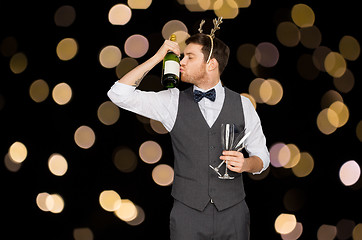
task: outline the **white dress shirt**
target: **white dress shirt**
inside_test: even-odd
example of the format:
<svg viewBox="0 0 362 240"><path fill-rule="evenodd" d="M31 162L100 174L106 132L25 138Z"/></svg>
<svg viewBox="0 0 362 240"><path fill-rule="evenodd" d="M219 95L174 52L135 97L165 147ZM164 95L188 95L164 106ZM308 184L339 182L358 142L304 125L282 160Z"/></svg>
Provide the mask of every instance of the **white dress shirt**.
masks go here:
<svg viewBox="0 0 362 240"><path fill-rule="evenodd" d="M113 103L122 108L138 114L161 122L168 131L171 131L175 123L178 109L179 93L179 89L173 88L157 92L147 91L143 91L136 89L136 87L120 83L117 81L108 92L109 97ZM240 95L244 112L245 128L247 132L251 132L250 136L245 141L245 148L249 155L250 156L258 156L263 162L263 169L259 173L263 171L269 166L270 160L265 137L263 133L259 117L249 99ZM198 104L201 111L210 128L213 125L221 111L225 97L224 87L222 85L220 80L214 88L216 92L216 98L214 102L211 101L205 97L200 100ZM194 86L194 90L198 90L205 92L209 90L204 90Z"/></svg>

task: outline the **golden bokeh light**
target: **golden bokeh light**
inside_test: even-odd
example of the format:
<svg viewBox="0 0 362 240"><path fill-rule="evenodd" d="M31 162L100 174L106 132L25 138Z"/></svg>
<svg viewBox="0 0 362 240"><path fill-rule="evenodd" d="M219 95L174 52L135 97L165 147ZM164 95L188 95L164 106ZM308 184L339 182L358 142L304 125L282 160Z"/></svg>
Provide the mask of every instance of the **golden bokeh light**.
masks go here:
<svg viewBox="0 0 362 240"><path fill-rule="evenodd" d="M100 105L97 111L97 114L99 121L106 125L111 125L115 124L118 120L120 116L120 111L118 107L112 102L110 101L106 101Z"/></svg>
<svg viewBox="0 0 362 240"><path fill-rule="evenodd" d="M109 22L113 25L123 25L127 24L130 20L132 16L132 11L127 5L123 4L115 4L110 10L108 14L108 18Z"/></svg>
<svg viewBox="0 0 362 240"><path fill-rule="evenodd" d="M235 0L236 3L239 8L246 8L250 6L251 4L251 0Z"/></svg>
<svg viewBox="0 0 362 240"><path fill-rule="evenodd" d="M270 98L269 96L265 103L269 105L274 105L278 104L281 100L283 96L283 88L279 81L278 81L275 79L267 79L266 82L268 82L271 88Z"/></svg>
<svg viewBox="0 0 362 240"><path fill-rule="evenodd" d="M339 177L341 182L346 186L351 186L357 182L360 179L361 175L361 170L359 165L356 161L352 160L345 162L341 167L339 173Z"/></svg>
<svg viewBox="0 0 362 240"><path fill-rule="evenodd" d="M48 160L48 167L51 173L57 176L62 176L67 172L68 166L67 160L60 154L56 153L55 153L51 155Z"/></svg>
<svg viewBox="0 0 362 240"><path fill-rule="evenodd" d="M76 12L73 6L65 5L63 5L57 9L54 15L54 20L56 25L60 27L68 27L74 23L76 16Z"/></svg>
<svg viewBox="0 0 362 240"><path fill-rule="evenodd" d="M347 65L345 60L341 54L336 52L330 52L326 57L324 63L325 71L326 69L327 73L333 77L342 77L345 72L347 68Z"/></svg>
<svg viewBox="0 0 362 240"><path fill-rule="evenodd" d="M235 1L225 0L227 1L221 0L217 0L214 4L214 11L217 17L222 17L225 19L233 19L237 17L239 13L239 8L236 2Z"/></svg>
<svg viewBox="0 0 362 240"><path fill-rule="evenodd" d="M132 226L136 226L139 225L144 222L145 218L145 213L144 211L140 206L136 205L135 204L137 212L137 216L132 220L125 222L128 224Z"/></svg>
<svg viewBox="0 0 362 240"><path fill-rule="evenodd" d="M326 70L324 65L325 59L328 54L332 52L328 47L323 46L319 46L314 50L313 55L312 57L314 66L320 71L326 72Z"/></svg>
<svg viewBox="0 0 362 240"><path fill-rule="evenodd" d="M284 150L285 146L282 150L281 148L281 155L285 151L289 154L288 155L290 154L290 158L285 160L287 160L287 161L285 165L283 165L283 167L288 168L292 168L298 164L300 160L301 156L299 148L294 144L287 144L286 146L289 150Z"/></svg>
<svg viewBox="0 0 362 240"><path fill-rule="evenodd" d="M327 117L328 117L329 122L334 126L338 128L339 128L345 125L347 122L349 118L349 112L348 108L343 102L339 101L336 101L330 105ZM337 117L337 119L333 119L335 118L335 114L333 113L336 113ZM331 113L333 114L328 114Z"/></svg>
<svg viewBox="0 0 362 240"><path fill-rule="evenodd" d="M264 83L265 79L259 78L255 78L249 85L249 94L254 98L257 103L264 103L264 102L260 95L260 89L262 84Z"/></svg>
<svg viewBox="0 0 362 240"><path fill-rule="evenodd" d="M315 21L315 16L314 12L308 5L304 4L298 4L294 5L291 11L291 16L293 20L294 23L298 26L302 28L309 27L313 26L313 25Z"/></svg>
<svg viewBox="0 0 362 240"><path fill-rule="evenodd" d="M152 3L152 0L141 0L143 1L135 0L128 0L127 3L130 8L135 9L145 9L149 8Z"/></svg>
<svg viewBox="0 0 362 240"><path fill-rule="evenodd" d="M279 52L276 46L273 44L269 42L262 42L256 46L255 53L255 58L258 63L264 67L272 67L276 65L279 59Z"/></svg>
<svg viewBox="0 0 362 240"><path fill-rule="evenodd" d="M327 108L329 108L331 105L332 104L337 101L343 102L343 99L341 95L337 91L333 90L329 90L322 96L321 103L321 107L322 109Z"/></svg>
<svg viewBox="0 0 362 240"><path fill-rule="evenodd" d="M280 234L288 234L292 232L295 228L297 224L296 218L295 215L282 213L276 218L274 226L277 233L278 232Z"/></svg>
<svg viewBox="0 0 362 240"><path fill-rule="evenodd" d="M72 90L70 86L66 83L58 83L54 88L52 92L52 95L53 99L57 104L62 105L68 104L72 97Z"/></svg>
<svg viewBox="0 0 362 240"><path fill-rule="evenodd" d="M302 235L303 231L303 227L302 223L298 222L297 222L296 226L290 233L286 234L281 234L281 238L284 240L293 240L300 239L298 238Z"/></svg>
<svg viewBox="0 0 362 240"><path fill-rule="evenodd" d="M295 176L300 177L305 177L307 176L313 171L314 167L314 160L312 156L307 152L301 152L300 155L300 159L298 163L294 166L293 165L292 170Z"/></svg>
<svg viewBox="0 0 362 240"><path fill-rule="evenodd" d="M299 29L294 23L287 21L288 22L283 22L279 23L277 28L276 30L276 34L279 41L279 42L285 46L289 47L293 47L297 46L300 41L301 37L301 34Z"/></svg>
<svg viewBox="0 0 362 240"><path fill-rule="evenodd" d="M318 114L317 119L317 126L318 128L323 134L328 135L329 135L336 131L337 127L333 126L334 125L330 123L329 119L338 119L338 115L332 110L329 109L329 108L325 108L327 109L324 109Z"/></svg>
<svg viewBox="0 0 362 240"><path fill-rule="evenodd" d="M123 58L116 68L116 74L118 78L121 78L127 73L137 66L138 64L137 60L133 58L125 57L127 58Z"/></svg>
<svg viewBox="0 0 362 240"><path fill-rule="evenodd" d="M127 38L127 39L125 42L124 47L125 53L129 56L133 58L139 58L145 55L147 52L149 48L149 43L146 37L143 36L138 34L136 34Z"/></svg>
<svg viewBox="0 0 362 240"><path fill-rule="evenodd" d="M336 226L328 225L324 224L320 226L317 232L317 239L320 240L328 240L335 239L337 235L337 230Z"/></svg>
<svg viewBox="0 0 362 240"><path fill-rule="evenodd" d="M185 0L184 3L187 9L192 12L200 12L205 11L209 9L211 5L211 1L209 0Z"/></svg>
<svg viewBox="0 0 362 240"><path fill-rule="evenodd" d="M340 219L336 225L337 229L337 239L349 239L352 237L352 233L355 226L355 222L353 220L347 219Z"/></svg>
<svg viewBox="0 0 362 240"><path fill-rule="evenodd" d="M76 228L73 230L73 234L74 240L93 240L94 238L94 236L92 230L90 228L86 228L86 227L84 228Z"/></svg>
<svg viewBox="0 0 362 240"><path fill-rule="evenodd" d="M167 134L168 132L166 128L165 128L161 122L151 119L150 121L150 125L151 127L156 133L161 134Z"/></svg>
<svg viewBox="0 0 362 240"><path fill-rule="evenodd" d="M120 50L117 46L110 45L105 47L100 51L99 57L99 61L102 66L106 68L113 68L117 66L120 62L122 57L122 54Z"/></svg>
<svg viewBox="0 0 362 240"><path fill-rule="evenodd" d="M138 161L137 156L130 148L126 147L118 147L114 152L113 158L113 162L117 168L118 169L122 172L128 173L133 171L136 169Z"/></svg>
<svg viewBox="0 0 362 240"><path fill-rule="evenodd" d="M359 121L356 127L356 135L360 142L362 142L362 120L360 121Z"/></svg>
<svg viewBox="0 0 362 240"><path fill-rule="evenodd" d="M122 220L127 222L132 221L136 218L138 214L137 209L134 203L131 201L127 199L123 199L122 198L120 207L114 212L117 217Z"/></svg>
<svg viewBox="0 0 362 240"><path fill-rule="evenodd" d="M14 161L9 157L9 153L7 153L4 158L4 164L7 169L12 172L17 172L21 168L22 164Z"/></svg>
<svg viewBox="0 0 362 240"><path fill-rule="evenodd" d="M322 36L320 31L316 26L313 26L309 27L300 29L301 37L300 42L301 40L301 44L307 48L312 49L313 49L317 48L320 44L322 40Z"/></svg>
<svg viewBox="0 0 362 240"><path fill-rule="evenodd" d="M177 31L173 33L176 35L176 41L179 45L181 53L183 53L186 46L186 42L185 44L186 39L190 37L190 34L186 33L188 32L181 31Z"/></svg>
<svg viewBox="0 0 362 240"><path fill-rule="evenodd" d="M339 50L343 57L348 60L353 61L357 59L359 57L360 53L360 45L359 43L354 37L350 36L344 36L340 41L339 46Z"/></svg>
<svg viewBox="0 0 362 240"><path fill-rule="evenodd" d="M58 194L51 194L46 197L45 202L46 207L48 210L49 211L56 214L62 212L64 208L64 201L62 197Z"/></svg>
<svg viewBox="0 0 362 240"><path fill-rule="evenodd" d="M360 223L356 225L353 230L352 234L352 238L355 240L357 240L362 239L362 223Z"/></svg>
<svg viewBox="0 0 362 240"><path fill-rule="evenodd" d="M164 39L169 39L172 33L173 35L175 32L179 32L179 31L183 32L188 33L188 30L185 24L182 22L178 20L172 20L170 21L169 21L163 26L162 31L162 35Z"/></svg>
<svg viewBox="0 0 362 240"><path fill-rule="evenodd" d="M28 62L27 58L25 54L21 52L20 52L13 55L10 60L10 67L11 71L15 74L19 74L23 72L27 68L28 64Z"/></svg>
<svg viewBox="0 0 362 240"><path fill-rule="evenodd" d="M239 46L237 50L237 59L240 64L244 67L246 68L250 68L251 61L255 54L255 52L256 46L252 44L243 44Z"/></svg>
<svg viewBox="0 0 362 240"><path fill-rule="evenodd" d="M42 102L48 97L49 93L49 87L46 81L45 81L41 79L37 79L39 80L35 80L31 85L29 89L29 93L32 100L38 103Z"/></svg>
<svg viewBox="0 0 362 240"><path fill-rule="evenodd" d="M57 55L60 60L67 61L73 59L76 55L78 51L78 45L75 39L71 38L63 38L58 44L56 50Z"/></svg>
<svg viewBox="0 0 362 240"><path fill-rule="evenodd" d="M95 134L93 130L90 127L86 126L81 126L75 131L74 138L75 142L79 147L84 149L88 149L93 146L93 145L95 141Z"/></svg>
<svg viewBox="0 0 362 240"><path fill-rule="evenodd" d="M36 203L40 210L47 212L50 211L47 206L46 204L46 200L49 195L48 193L44 192L43 193L39 193L36 198Z"/></svg>
<svg viewBox="0 0 362 240"><path fill-rule="evenodd" d="M347 93L351 91L353 88L355 84L355 79L353 73L348 69L346 69L346 71L341 77L337 78L333 78L333 83L337 90L343 93Z"/></svg>
<svg viewBox="0 0 362 240"><path fill-rule="evenodd" d="M118 210L121 206L122 202L121 198L118 193L113 190L103 190L99 196L99 202L102 208L107 211L112 212Z"/></svg>
<svg viewBox="0 0 362 240"><path fill-rule="evenodd" d="M139 149L139 155L143 162L150 164L153 164L157 162L161 159L162 155L162 151L161 146L157 143L153 141L147 141L143 143L142 143Z"/></svg>
<svg viewBox="0 0 362 240"><path fill-rule="evenodd" d="M160 164L155 167L152 172L152 177L155 183L161 186L168 186L172 184L173 182L174 176L174 172L173 168L166 164Z"/></svg>
<svg viewBox="0 0 362 240"><path fill-rule="evenodd" d="M21 163L26 159L28 152L26 147L23 143L16 141L10 147L8 153L11 160L17 163Z"/></svg>

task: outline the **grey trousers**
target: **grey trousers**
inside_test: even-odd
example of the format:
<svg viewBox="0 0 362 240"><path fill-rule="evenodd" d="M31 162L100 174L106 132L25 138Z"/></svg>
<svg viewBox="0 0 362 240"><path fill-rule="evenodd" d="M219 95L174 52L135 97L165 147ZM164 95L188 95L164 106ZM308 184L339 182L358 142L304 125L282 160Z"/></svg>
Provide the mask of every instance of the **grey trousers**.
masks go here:
<svg viewBox="0 0 362 240"><path fill-rule="evenodd" d="M203 212L191 208L176 200L174 200L174 204L170 214L170 234L171 240L229 240L249 240L250 236L250 215L248 207L244 200L236 205L222 211L218 211L214 205L210 202Z"/></svg>

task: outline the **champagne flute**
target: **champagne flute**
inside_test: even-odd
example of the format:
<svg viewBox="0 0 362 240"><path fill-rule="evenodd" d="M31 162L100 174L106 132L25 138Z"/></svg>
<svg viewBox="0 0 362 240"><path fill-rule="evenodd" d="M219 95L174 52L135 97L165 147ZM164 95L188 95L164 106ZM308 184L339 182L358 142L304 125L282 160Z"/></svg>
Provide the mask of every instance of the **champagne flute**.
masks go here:
<svg viewBox="0 0 362 240"><path fill-rule="evenodd" d="M232 150L234 138L234 124L227 123L225 124L221 124L221 137L222 149L227 151ZM228 171L228 163L229 162L225 161L225 172L223 176L219 176L220 179L234 179L234 177L229 176Z"/></svg>

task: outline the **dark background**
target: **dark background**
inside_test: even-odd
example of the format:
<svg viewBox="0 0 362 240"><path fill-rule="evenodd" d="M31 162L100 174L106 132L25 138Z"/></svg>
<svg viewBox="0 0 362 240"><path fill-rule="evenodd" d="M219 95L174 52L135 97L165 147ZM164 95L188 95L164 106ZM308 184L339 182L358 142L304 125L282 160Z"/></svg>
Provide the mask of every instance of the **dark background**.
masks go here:
<svg viewBox="0 0 362 240"><path fill-rule="evenodd" d="M154 165L148 165L139 160L136 170L131 173L121 173L113 166L112 155L117 146L128 146L137 153L139 147L144 141L153 140L161 145L164 153L159 163L174 164L169 135L160 135L150 132L148 126L138 121L135 114L122 110L120 120L112 126L104 126L97 118L97 110L100 104L108 100L106 93L117 78L114 70L102 68L98 60L99 52L105 45L117 45L125 58L123 46L126 39L132 34L141 34L146 37L153 36L148 53L137 61L141 63L153 55L162 43L161 31L164 24L171 20L177 19L185 23L191 34L196 33L201 19L211 22L216 16L213 11L191 12L174 0L167 1L155 0L147 10L132 10L132 17L129 23L123 26L113 26L108 21L108 12L113 5L127 1L58 1L0 1L0 41L9 36L16 37L19 52L24 52L28 59L28 68L22 74L13 74L9 67L10 57L0 56L0 95L2 103L0 109L0 156L5 156L11 144L16 141L24 143L28 150L27 158L18 172L10 172L1 163L1 209L3 236L13 236L9 239L73 239L74 228L87 227L91 229L95 239L143 239L147 238L168 239L169 233L168 227L169 213L172 206L171 187L160 187L152 181L151 174ZM267 72L266 78L275 78L282 84L284 91L283 99L275 107L259 103L257 107L269 148L276 142L293 143L303 152L308 152L313 156L315 164L313 172L305 178L297 178L288 170L271 167L268 176L259 182L244 175L247 200L251 213L251 239L282 239L274 230L275 219L282 213L292 213L303 226L303 233L300 239L317 239L317 231L322 224L335 225L342 219L351 220L357 224L362 222L361 189L343 186L339 179L338 172L343 163L349 160L356 160L360 165L361 143L356 136L356 127L361 118L361 60L346 61L355 78L355 85L352 91L342 95L351 115L347 124L330 135L324 135L317 129L316 120L321 109L320 100L325 92L334 88L333 78L322 71L315 80L305 80L297 73L297 60L303 53L312 54L314 49L307 49L300 44L292 49L279 43L275 33L278 22L290 20L290 9L301 1L260 1L253 1L250 7L239 11L237 18L224 21L216 35L231 47L230 62L222 76L223 84L237 92L247 92L250 82L256 77L250 70L241 66L236 59L237 48L244 43L258 44L265 41L273 43L278 49L280 54L278 64ZM302 1L312 8L316 16L315 24L322 33L322 44L337 52L340 39L347 34L361 40L360 23L362 19L357 1ZM101 208L98 201L99 193L107 189L114 189L124 198L131 200L145 210L146 218L141 225L132 227ZM37 105L28 94L31 82L40 78L46 80L51 90L59 82L66 82L72 87L73 97L70 103L63 106L57 105L50 96L43 102ZM34 200L39 192L59 193L66 203L63 212L56 214L41 211ZM78 41L79 52L74 59L64 62L58 59L55 50L59 40L70 36ZM95 145L89 149L80 149L73 140L75 130L82 125L91 126L96 135ZM55 152L61 153L68 160L69 170L63 177L54 177L47 168L48 157ZM54 13L61 5L72 5L76 11L76 21L69 27L57 27L54 22ZM297 211L288 210L283 203L284 194L293 188L298 190L302 204ZM160 75L161 69L159 64L150 73ZM162 89L160 85L155 85L154 90Z"/></svg>

